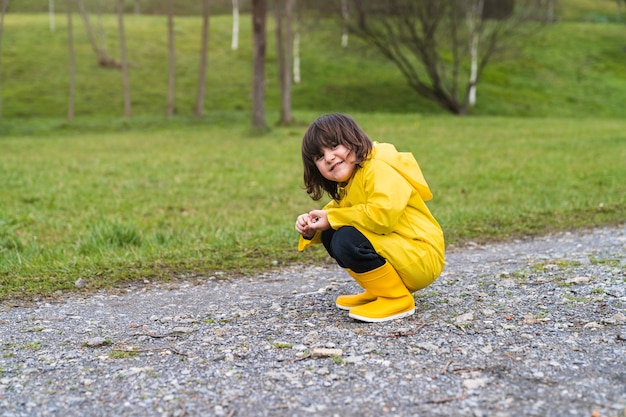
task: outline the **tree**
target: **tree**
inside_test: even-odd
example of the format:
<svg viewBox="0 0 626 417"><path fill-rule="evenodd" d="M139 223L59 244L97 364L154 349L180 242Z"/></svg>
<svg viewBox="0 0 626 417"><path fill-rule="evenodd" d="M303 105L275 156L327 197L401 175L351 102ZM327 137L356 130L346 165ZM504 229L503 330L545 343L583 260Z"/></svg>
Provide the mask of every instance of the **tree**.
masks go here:
<svg viewBox="0 0 626 417"><path fill-rule="evenodd" d="M344 48L348 46L349 34L348 23L350 18L349 15L349 11L348 0L341 0L341 9L343 20L343 29L341 41L341 44Z"/></svg>
<svg viewBox="0 0 626 417"><path fill-rule="evenodd" d="M199 76L195 113L195 117L202 117L203 113L205 92L206 90L206 79L207 65L208 45L209 19L209 0L203 0L203 20L201 40L202 47L201 50Z"/></svg>
<svg viewBox="0 0 626 417"><path fill-rule="evenodd" d="M488 2L481 0L393 0L382 2L372 2L364 0L352 0L349 29L355 35L363 39L396 65L412 88L419 95L434 102L454 114L466 114L475 102L477 87L484 69L494 55L506 48L512 48L510 40L515 36L526 36L536 30L535 25L542 21L544 9L536 5L536 0L517 0L517 6L513 8L514 0L490 0L489 5L496 5L497 9L487 7Z"/></svg>
<svg viewBox="0 0 626 417"><path fill-rule="evenodd" d="M476 86L478 79L478 50L480 39L480 30L482 23L482 19L484 7L484 0L471 0L467 12L467 24L469 40L470 73L468 87L468 97L467 101L469 106L472 107L476 104Z"/></svg>
<svg viewBox="0 0 626 417"><path fill-rule="evenodd" d="M540 6L546 9L546 16L545 21L548 22L554 22L555 20L555 6L556 0L540 0Z"/></svg>
<svg viewBox="0 0 626 417"><path fill-rule="evenodd" d="M301 76L300 61L301 63L300 54L300 28L301 24L300 13L296 13L296 22L294 30L293 39L293 82L298 85L301 81Z"/></svg>
<svg viewBox="0 0 626 417"><path fill-rule="evenodd" d="M67 117L68 121L72 121L74 117L75 82L75 60L74 45L73 32L72 9L72 0L66 0L67 14L68 45L69 55L69 89L68 110Z"/></svg>
<svg viewBox="0 0 626 417"><path fill-rule="evenodd" d="M8 8L10 0L2 0L0 12L0 71L2 68L2 64L1 60L2 56L2 43L4 23L4 17ZM2 117L3 110L1 88L0 91L0 120ZM0 87L2 81L0 72Z"/></svg>
<svg viewBox="0 0 626 417"><path fill-rule="evenodd" d="M265 77L266 31L266 11L267 7L266 0L252 0L252 20L253 42L253 74L252 97L252 125L254 129L262 131L267 129L265 118L265 90L264 92Z"/></svg>
<svg viewBox="0 0 626 417"><path fill-rule="evenodd" d="M79 11L84 23L87 35L91 46L98 59L98 64L102 67L119 68L119 64L115 60L108 57L101 23L100 24L102 48L98 43L91 24L88 13L84 6L83 0L77 0Z"/></svg>
<svg viewBox="0 0 626 417"><path fill-rule="evenodd" d="M168 89L167 108L166 113L169 118L174 114L175 100L175 71L176 67L175 58L175 47L174 24L174 18L173 14L174 4L174 0L169 0L167 16L168 40L169 73L168 80Z"/></svg>
<svg viewBox="0 0 626 417"><path fill-rule="evenodd" d="M239 5L238 0L232 0L232 10L233 20L232 35L231 50L238 50L239 26Z"/></svg>
<svg viewBox="0 0 626 417"><path fill-rule="evenodd" d="M293 122L291 110L291 69L293 36L292 26L293 16L293 12L295 0L276 0L275 7L276 20L277 52L277 57L279 81L281 96L281 107L279 124L286 125Z"/></svg>
<svg viewBox="0 0 626 417"><path fill-rule="evenodd" d="M128 65L125 34L123 6L124 0L118 0L117 3L118 25L120 42L122 76L123 83L124 105L124 113L125 117L131 117L131 104L130 87L128 69Z"/></svg>
<svg viewBox="0 0 626 417"><path fill-rule="evenodd" d="M97 20L98 24L97 26L100 43L99 49L102 55L107 61L105 66L107 67L120 68L120 64L113 59L108 56L106 38L104 28L102 21L102 17L104 6L104 2L107 0L99 0L98 3ZM102 66L102 62L99 64Z"/></svg>
<svg viewBox="0 0 626 417"><path fill-rule="evenodd" d="M54 0L49 0L49 17L50 31L53 32L55 31L55 21L54 4Z"/></svg>

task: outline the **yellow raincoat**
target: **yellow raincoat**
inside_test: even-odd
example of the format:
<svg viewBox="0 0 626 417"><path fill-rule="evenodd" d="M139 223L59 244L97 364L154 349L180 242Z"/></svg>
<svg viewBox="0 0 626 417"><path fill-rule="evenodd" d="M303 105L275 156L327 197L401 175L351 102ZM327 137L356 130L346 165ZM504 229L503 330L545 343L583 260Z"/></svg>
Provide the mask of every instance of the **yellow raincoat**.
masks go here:
<svg viewBox="0 0 626 417"><path fill-rule="evenodd" d="M424 202L431 199L432 195L417 162L411 153L398 152L393 145L375 142L370 158L363 162L342 190L344 197L338 202L333 200L324 207L331 227L336 230L344 226L353 226L366 236L378 254L385 258L397 271L409 291L414 292L431 284L440 274L444 266L444 239L442 229ZM302 251L313 244L321 243L321 231L310 240L300 237L298 250Z"/></svg>

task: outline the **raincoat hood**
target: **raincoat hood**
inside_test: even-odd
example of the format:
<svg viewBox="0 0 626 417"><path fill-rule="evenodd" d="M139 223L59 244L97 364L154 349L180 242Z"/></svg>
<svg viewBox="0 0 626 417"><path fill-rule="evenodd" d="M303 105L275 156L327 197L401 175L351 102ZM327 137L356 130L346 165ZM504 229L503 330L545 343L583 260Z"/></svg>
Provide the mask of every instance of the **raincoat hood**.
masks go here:
<svg viewBox="0 0 626 417"><path fill-rule="evenodd" d="M393 144L387 143L382 143L374 142L371 157L384 162L388 164L404 177L419 194L425 202L431 200L433 196L418 164L412 153L406 152L398 152Z"/></svg>

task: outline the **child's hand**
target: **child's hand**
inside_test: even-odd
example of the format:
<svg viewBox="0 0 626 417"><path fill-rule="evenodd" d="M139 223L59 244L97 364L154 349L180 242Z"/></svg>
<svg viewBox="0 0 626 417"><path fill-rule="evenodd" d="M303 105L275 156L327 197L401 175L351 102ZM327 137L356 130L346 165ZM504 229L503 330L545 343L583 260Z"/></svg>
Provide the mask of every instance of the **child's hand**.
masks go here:
<svg viewBox="0 0 626 417"><path fill-rule="evenodd" d="M315 231L310 228L311 219L309 214L305 213L298 216L295 226L296 231L305 238L310 239L315 235Z"/></svg>
<svg viewBox="0 0 626 417"><path fill-rule="evenodd" d="M331 227L328 220L327 215L325 210L313 210L308 213L309 219L309 228L314 231L321 231L329 229Z"/></svg>

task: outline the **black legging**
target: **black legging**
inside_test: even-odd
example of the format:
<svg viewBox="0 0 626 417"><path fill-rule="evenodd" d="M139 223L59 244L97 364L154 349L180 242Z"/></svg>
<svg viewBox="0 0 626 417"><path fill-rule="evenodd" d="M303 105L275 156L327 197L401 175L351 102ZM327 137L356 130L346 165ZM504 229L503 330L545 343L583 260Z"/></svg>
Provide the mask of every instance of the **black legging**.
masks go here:
<svg viewBox="0 0 626 417"><path fill-rule="evenodd" d="M348 268L357 273L362 273L370 271L385 265L386 260L377 253L367 238L353 226L346 226L338 229L339 230L329 229L322 232L322 241L324 246L331 257L335 259L341 268Z"/></svg>

